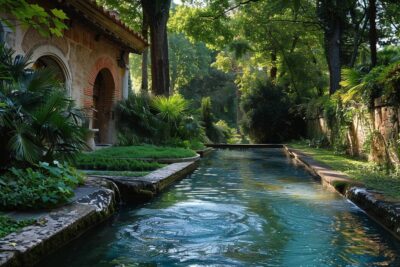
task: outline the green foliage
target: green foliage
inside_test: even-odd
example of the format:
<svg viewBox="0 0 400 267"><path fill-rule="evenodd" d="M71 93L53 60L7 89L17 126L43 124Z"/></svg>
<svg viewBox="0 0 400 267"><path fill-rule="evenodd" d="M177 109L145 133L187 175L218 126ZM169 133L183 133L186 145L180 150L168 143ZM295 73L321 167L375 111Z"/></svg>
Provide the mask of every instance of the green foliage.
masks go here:
<svg viewBox="0 0 400 267"><path fill-rule="evenodd" d="M201 42L191 43L189 41L183 34L169 34L169 57L170 67L171 89L175 92L180 92L180 89L194 79L200 79L208 75L212 57L211 51L206 48L205 44Z"/></svg>
<svg viewBox="0 0 400 267"><path fill-rule="evenodd" d="M86 129L80 126L84 118L80 110L74 107L74 102L66 96L65 89L58 82L52 70L37 70L30 73L26 71L29 58L13 57L13 51L0 45L0 152L0 167L5 168L12 164L33 164L39 161L51 161L55 159L66 159L74 157L81 149L86 147L85 139Z"/></svg>
<svg viewBox="0 0 400 267"><path fill-rule="evenodd" d="M198 7L178 6L174 11L169 21L169 27L175 30L175 32L184 33L192 42L199 41L203 41L211 48L221 48L233 39L234 33L227 18L213 19L214 11L208 8Z"/></svg>
<svg viewBox="0 0 400 267"><path fill-rule="evenodd" d="M201 120L203 123L203 127L204 125L206 135L209 140L215 143L221 143L226 142L225 136L224 133L221 128L217 127L215 124L216 119L215 118L212 112L212 106L211 99L210 97L206 97L202 99L200 108Z"/></svg>
<svg viewBox="0 0 400 267"><path fill-rule="evenodd" d="M182 142L186 140L190 141L193 140L202 141L204 138L204 130L196 116L195 112L191 111L189 107L189 102L181 96L177 94L170 97L159 96L152 98L142 95L137 95L133 94L128 99L123 101L118 105L117 110L118 117L117 122L117 127L120 134L119 137L120 145L129 145L138 144L142 142L146 143L161 144L178 144L183 145Z"/></svg>
<svg viewBox="0 0 400 267"><path fill-rule="evenodd" d="M46 37L53 35L59 37L63 35L63 30L67 29L65 22L68 18L65 13L61 10L54 8L55 9L45 10L42 6L23 0L0 0L0 10L2 10L2 13L11 14L16 17L19 22L26 27L32 27L38 31L42 35ZM0 21L5 23L12 28L14 25L11 18L5 18L3 15L0 19Z"/></svg>
<svg viewBox="0 0 400 267"><path fill-rule="evenodd" d="M302 134L305 128L301 121L294 114L290 112L292 103L281 87L269 81L265 82L260 81L256 87L248 94L242 96L241 103L241 107L243 114L243 119L241 122L241 126L244 133L249 135L250 139L257 143L268 143L281 142L298 137Z"/></svg>
<svg viewBox="0 0 400 267"><path fill-rule="evenodd" d="M117 171L151 171L163 167L163 165L156 162L151 162L143 161L132 159L125 159L110 157L105 157L95 156L88 154L83 154L77 158L75 162L76 167L80 169L89 170L94 170Z"/></svg>
<svg viewBox="0 0 400 267"><path fill-rule="evenodd" d="M54 161L52 164L41 162L33 168L22 169L12 168L6 173L0 176L0 210L13 210L18 209L22 210L29 209L51 208L67 202L74 194L73 190L80 184L83 183L83 176L73 168L65 164Z"/></svg>
<svg viewBox="0 0 400 267"><path fill-rule="evenodd" d="M229 127L229 126L225 121L221 120L215 123L215 125L223 134L224 136L224 141L229 144L236 144L241 142L241 137L238 135L237 130L237 129Z"/></svg>
<svg viewBox="0 0 400 267"><path fill-rule="evenodd" d="M203 98L210 97L212 104L212 112L216 118L227 121L230 126L236 126L237 108L237 101L238 103L237 95L238 89L234 82L234 74L230 73L225 73L221 71L211 68L207 75L194 78L186 85L180 88L179 91L185 98L191 100L191 106L195 109L199 109Z"/></svg>
<svg viewBox="0 0 400 267"><path fill-rule="evenodd" d="M27 226L31 225L35 223L35 220L14 220L6 216L0 215L0 238L2 238L14 232L16 232Z"/></svg>
<svg viewBox="0 0 400 267"><path fill-rule="evenodd" d="M343 88L338 94L342 97L344 103L351 101L355 101L360 102L369 108L373 108L375 99L380 97L389 104L396 106L400 106L400 96L398 90L400 83L400 49L392 46L386 47L378 53L378 65L372 69L368 66L362 65L356 67L352 69L346 68L342 70L342 79L341 84Z"/></svg>
<svg viewBox="0 0 400 267"><path fill-rule="evenodd" d="M139 142L151 143L155 140L161 140L161 135L158 129L158 125L160 125L159 119L153 114L150 108L150 104L151 100L149 96L145 94L132 94L125 100L120 101L116 107L117 121L117 128L119 132L118 140L120 145L131 145L141 143Z"/></svg>
<svg viewBox="0 0 400 267"><path fill-rule="evenodd" d="M132 1L110 0L96 0L97 3L105 7L110 10L117 10L122 21L128 25L131 28L138 32L141 30L142 22L142 12L141 5L140 1Z"/></svg>

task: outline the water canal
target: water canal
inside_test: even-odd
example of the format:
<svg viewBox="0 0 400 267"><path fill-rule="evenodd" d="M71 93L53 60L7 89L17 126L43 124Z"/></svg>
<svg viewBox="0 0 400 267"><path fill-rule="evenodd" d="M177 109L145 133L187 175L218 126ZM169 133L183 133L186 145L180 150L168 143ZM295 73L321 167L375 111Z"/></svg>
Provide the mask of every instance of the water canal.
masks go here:
<svg viewBox="0 0 400 267"><path fill-rule="evenodd" d="M294 165L280 149L248 149L246 150L218 150L202 161L199 168L189 177L179 182L153 201L135 208L123 208L110 222L98 227L50 257L38 266L76 267L143 266L400 266L400 244L354 205L335 193L327 191L304 170Z"/></svg>

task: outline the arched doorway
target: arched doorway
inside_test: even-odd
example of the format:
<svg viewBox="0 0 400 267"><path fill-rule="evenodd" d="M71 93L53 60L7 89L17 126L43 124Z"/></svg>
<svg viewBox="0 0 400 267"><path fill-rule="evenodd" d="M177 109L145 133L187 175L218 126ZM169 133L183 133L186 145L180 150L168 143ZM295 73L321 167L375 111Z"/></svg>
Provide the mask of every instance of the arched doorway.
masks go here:
<svg viewBox="0 0 400 267"><path fill-rule="evenodd" d="M67 81L66 75L64 70L59 62L54 57L50 56L40 56L35 62L33 66L34 69L48 68L52 70L55 74L56 79L62 84L65 86Z"/></svg>
<svg viewBox="0 0 400 267"><path fill-rule="evenodd" d="M113 103L113 97L115 88L115 84L111 72L107 69L103 69L97 74L93 88L93 105L94 109L93 114L93 129L98 129L98 132L96 133L95 140L96 144L107 144L112 143L112 129L113 113L112 109Z"/></svg>

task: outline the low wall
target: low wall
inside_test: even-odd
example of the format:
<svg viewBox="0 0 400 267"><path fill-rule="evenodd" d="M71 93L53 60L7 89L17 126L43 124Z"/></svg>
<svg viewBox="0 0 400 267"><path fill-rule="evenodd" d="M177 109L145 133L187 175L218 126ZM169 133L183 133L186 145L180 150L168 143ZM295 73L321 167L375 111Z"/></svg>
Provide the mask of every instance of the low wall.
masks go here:
<svg viewBox="0 0 400 267"><path fill-rule="evenodd" d="M368 156L369 151L364 151L364 145L368 138L368 135L373 131L379 132L382 136L385 143L388 144L392 139L397 139L399 135L400 115L400 109L382 103L380 99L376 99L374 104L375 106L372 112L366 116L354 115L351 123L348 128L346 135L348 146L348 152L350 155L361 156ZM307 121L307 136L311 139L318 139L324 136L327 140L331 140L332 131L328 125L327 121L324 117L320 117ZM354 107L355 109L359 109L361 107Z"/></svg>
<svg viewBox="0 0 400 267"><path fill-rule="evenodd" d="M51 211L44 211L36 213L20 214L16 212L9 216L33 216L42 223L25 227L20 231L10 234L3 238L0 238L0 267L25 267L34 266L50 254L83 234L88 230L108 218L113 214L117 207L118 202L122 201L126 203L135 203L149 200L176 181L183 178L197 168L198 161L190 162L175 163L155 171L143 177L134 178L130 177L92 176L88 177L86 185L75 190L75 197L70 204Z"/></svg>
<svg viewBox="0 0 400 267"><path fill-rule="evenodd" d="M311 157L298 150L289 148L285 146L284 148L285 152L297 162L303 166L312 174L321 181L322 184L327 187L338 192L351 201L363 210L375 221L381 225L387 230L393 234L396 238L400 240L400 203L387 201L383 195L379 193L368 189L362 183L352 180L344 173L331 169L330 167L315 160Z"/></svg>

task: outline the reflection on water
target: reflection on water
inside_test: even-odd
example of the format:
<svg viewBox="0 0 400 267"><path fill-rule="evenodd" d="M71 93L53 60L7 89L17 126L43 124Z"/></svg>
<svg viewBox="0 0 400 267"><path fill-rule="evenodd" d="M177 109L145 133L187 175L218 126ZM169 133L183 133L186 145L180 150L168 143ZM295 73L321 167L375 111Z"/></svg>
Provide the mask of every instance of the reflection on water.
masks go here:
<svg viewBox="0 0 400 267"><path fill-rule="evenodd" d="M221 150L216 152L209 158L202 161L199 169L150 203L134 208L124 208L111 222L92 231L38 266L76 267L93 266L99 267L118 266L330 266L400 266L400 245L356 207L338 195L325 190L304 171L290 163L280 150L270 149L255 149L251 150Z"/></svg>

